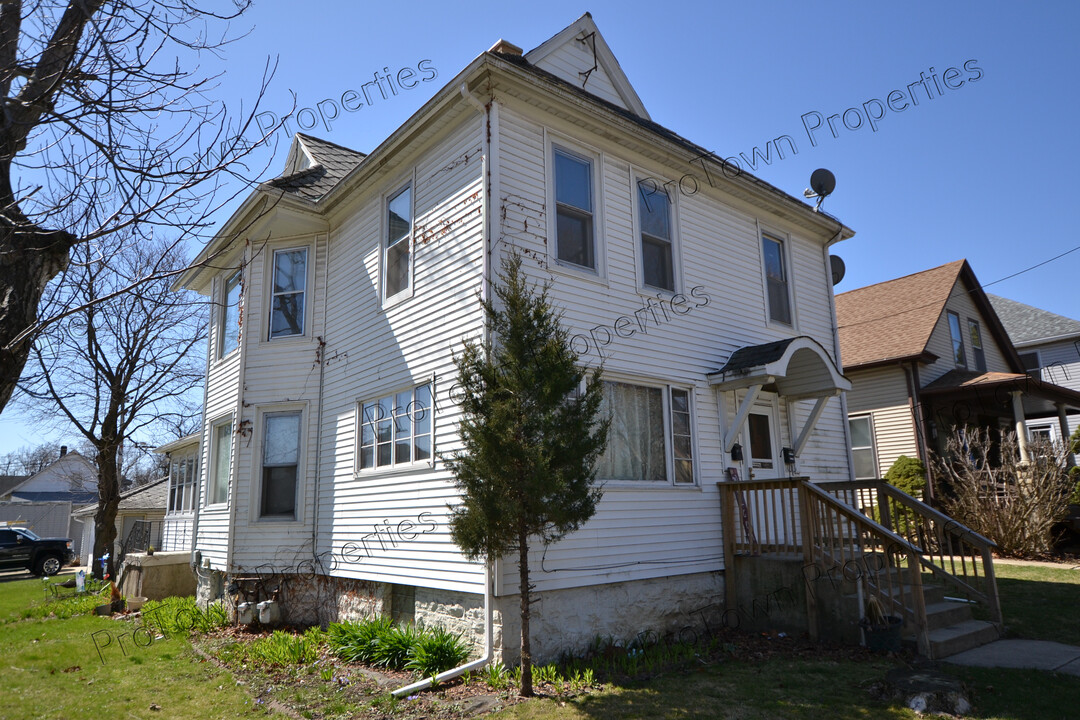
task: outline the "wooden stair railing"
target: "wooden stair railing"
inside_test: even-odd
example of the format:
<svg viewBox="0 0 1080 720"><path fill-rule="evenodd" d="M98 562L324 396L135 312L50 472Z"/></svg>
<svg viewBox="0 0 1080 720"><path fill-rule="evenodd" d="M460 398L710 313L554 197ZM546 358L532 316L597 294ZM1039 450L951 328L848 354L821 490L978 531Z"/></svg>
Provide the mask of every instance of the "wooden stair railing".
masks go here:
<svg viewBox="0 0 1080 720"><path fill-rule="evenodd" d="M993 563L993 550L997 547L995 543L928 505L881 480L820 483L818 487L871 517L896 534L922 549L920 560L923 569L948 586L986 607L999 631L1003 630L1003 620Z"/></svg>

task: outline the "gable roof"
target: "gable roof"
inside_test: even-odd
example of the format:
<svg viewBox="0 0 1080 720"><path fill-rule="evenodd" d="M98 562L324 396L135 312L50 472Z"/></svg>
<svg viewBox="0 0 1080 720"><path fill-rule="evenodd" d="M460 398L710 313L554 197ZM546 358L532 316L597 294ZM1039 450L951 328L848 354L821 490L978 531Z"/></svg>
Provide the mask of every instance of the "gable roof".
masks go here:
<svg viewBox="0 0 1080 720"><path fill-rule="evenodd" d="M91 494L96 497L97 472L95 465L78 451L70 451L44 467L36 473L25 478L8 491L26 498L32 495L62 495L74 497L90 492L85 490L61 491L26 491L20 492L21 488L32 486L37 479L61 465L68 465L72 463L79 463L90 473L87 478L87 484L92 483L95 487ZM67 497L59 498L47 497L40 497L39 499L70 499Z"/></svg>
<svg viewBox="0 0 1080 720"><path fill-rule="evenodd" d="M294 137L286 163L284 174L262 184L266 187L277 189L300 199L315 203L323 197L363 160L365 154L314 136L298 133Z"/></svg>
<svg viewBox="0 0 1080 720"><path fill-rule="evenodd" d="M578 72L579 78L564 77L557 72L552 73L576 87L574 80L580 81L580 87L587 90L589 80L595 77L597 81L602 77L610 82L626 109L643 118L651 120L650 116L594 22L590 13L587 12L576 21L540 45L526 53L524 57L530 65L550 72L556 68L553 63L546 62L554 53L571 43L587 43L589 53L594 52L596 67L585 72Z"/></svg>
<svg viewBox="0 0 1080 720"><path fill-rule="evenodd" d="M121 511L158 510L165 510L167 505L169 485L168 484L169 478L165 477L158 480L121 493L117 509ZM72 514L76 516L85 516L96 512L97 506L96 503L77 509Z"/></svg>
<svg viewBox="0 0 1080 720"><path fill-rule="evenodd" d="M0 498L6 495L23 482L30 477L27 475L0 475Z"/></svg>
<svg viewBox="0 0 1080 720"><path fill-rule="evenodd" d="M933 362L938 357L926 348L949 299L955 293L967 293L979 310L988 330L997 342L1007 360L1017 372L1024 372L1009 338L967 260L959 260L935 268L839 294L835 297L839 337L844 371L906 361Z"/></svg>
<svg viewBox="0 0 1080 720"><path fill-rule="evenodd" d="M989 299L1015 346L1022 346L1057 340L1062 340L1080 336L1080 321L1013 300L988 293Z"/></svg>

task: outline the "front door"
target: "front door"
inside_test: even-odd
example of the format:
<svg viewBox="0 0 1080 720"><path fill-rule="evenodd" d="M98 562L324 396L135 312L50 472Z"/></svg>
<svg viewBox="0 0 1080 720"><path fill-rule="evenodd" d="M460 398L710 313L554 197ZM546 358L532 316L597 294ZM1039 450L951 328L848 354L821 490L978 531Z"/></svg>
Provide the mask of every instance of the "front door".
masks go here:
<svg viewBox="0 0 1080 720"><path fill-rule="evenodd" d="M747 417L744 433L746 453L747 475L750 479L770 479L784 476L783 467L780 461L779 420L775 396L762 394L766 396L757 399Z"/></svg>

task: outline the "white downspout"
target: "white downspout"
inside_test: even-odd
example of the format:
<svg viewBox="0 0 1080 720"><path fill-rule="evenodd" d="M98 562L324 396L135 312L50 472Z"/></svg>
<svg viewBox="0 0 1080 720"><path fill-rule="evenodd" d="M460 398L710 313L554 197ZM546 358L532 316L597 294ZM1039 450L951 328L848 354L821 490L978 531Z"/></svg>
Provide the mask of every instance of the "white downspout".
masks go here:
<svg viewBox="0 0 1080 720"><path fill-rule="evenodd" d="M490 226L489 217L491 210L490 171L491 136L492 131L488 109L468 91L466 83L462 83L460 90L461 96L481 114L482 172L481 192L484 211L482 218L483 272L481 297L486 300L489 296L490 268ZM494 649L493 590L494 574L492 570L493 560L489 559L485 562L484 577L484 612L485 618L484 651L480 658L437 675L396 689L391 693L397 697L403 697L485 666L492 660ZM486 322L484 339L486 341Z"/></svg>
<svg viewBox="0 0 1080 720"><path fill-rule="evenodd" d="M832 336L836 364L842 374L843 368L838 329L838 321L835 306L835 295L833 291L832 272L829 253L831 246L838 242L842 239L842 229L838 229L836 235L823 246L823 259L826 282L828 290ZM855 477L854 463L850 430L848 423L848 410L846 398L846 393L840 393L839 398L842 416L841 421L842 431L844 435L847 455L849 480L854 481Z"/></svg>
<svg viewBox="0 0 1080 720"><path fill-rule="evenodd" d="M480 658L432 677L396 689L391 693L397 697L403 697L438 684L455 678L467 672L481 668L492 660L494 647L493 638L493 600L492 587L493 583L492 562L488 560L485 564L485 586L484 603L485 621L484 652Z"/></svg>

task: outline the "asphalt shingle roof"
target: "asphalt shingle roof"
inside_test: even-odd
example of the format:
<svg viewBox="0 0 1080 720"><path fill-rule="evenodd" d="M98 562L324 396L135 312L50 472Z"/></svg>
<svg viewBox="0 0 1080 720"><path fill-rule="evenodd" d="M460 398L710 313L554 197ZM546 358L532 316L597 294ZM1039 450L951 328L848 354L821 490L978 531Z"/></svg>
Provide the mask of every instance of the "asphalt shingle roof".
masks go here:
<svg viewBox="0 0 1080 720"><path fill-rule="evenodd" d="M1080 321L1006 298L988 294L989 299L1014 344L1023 344L1056 338L1080 336Z"/></svg>
<svg viewBox="0 0 1080 720"><path fill-rule="evenodd" d="M315 203L324 196L361 162L365 154L316 137L298 133L296 137L308 152L314 164L305 169L270 180L267 185Z"/></svg>
<svg viewBox="0 0 1080 720"><path fill-rule="evenodd" d="M933 330L965 264L963 259L929 270L839 294L835 299L842 361L845 369L892 360L913 359L924 354Z"/></svg>

